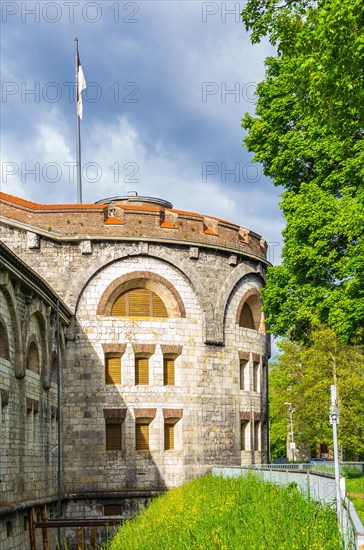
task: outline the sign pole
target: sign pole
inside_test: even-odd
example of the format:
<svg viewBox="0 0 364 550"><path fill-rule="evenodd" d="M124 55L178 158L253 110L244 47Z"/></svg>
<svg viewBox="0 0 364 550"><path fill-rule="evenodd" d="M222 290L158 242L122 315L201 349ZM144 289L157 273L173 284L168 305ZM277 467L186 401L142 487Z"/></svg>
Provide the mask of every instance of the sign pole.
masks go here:
<svg viewBox="0 0 364 550"><path fill-rule="evenodd" d="M336 500L337 517L340 526L342 524L341 509L340 479L340 475L338 453L338 448L337 427L339 420L338 408L337 404L336 385L331 385L331 397L330 420L330 424L332 425L333 433L334 458L335 474Z"/></svg>

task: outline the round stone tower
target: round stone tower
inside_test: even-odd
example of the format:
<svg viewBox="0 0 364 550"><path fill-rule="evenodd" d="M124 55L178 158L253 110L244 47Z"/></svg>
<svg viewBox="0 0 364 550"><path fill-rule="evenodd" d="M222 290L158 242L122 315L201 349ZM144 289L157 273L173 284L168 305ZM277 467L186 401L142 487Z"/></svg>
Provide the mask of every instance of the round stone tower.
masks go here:
<svg viewBox="0 0 364 550"><path fill-rule="evenodd" d="M46 281L74 314L67 332L62 364L62 416L63 494L69 499L68 512L76 514L81 505L94 511L99 506L123 506L127 501L181 484L190 478L205 473L214 465L232 466L266 461L268 440L267 403L267 362L270 351L269 338L265 332L260 293L265 277L267 244L261 237L250 230L211 216L174 209L168 201L133 194L105 199L95 204L40 205L2 194L2 240Z"/></svg>

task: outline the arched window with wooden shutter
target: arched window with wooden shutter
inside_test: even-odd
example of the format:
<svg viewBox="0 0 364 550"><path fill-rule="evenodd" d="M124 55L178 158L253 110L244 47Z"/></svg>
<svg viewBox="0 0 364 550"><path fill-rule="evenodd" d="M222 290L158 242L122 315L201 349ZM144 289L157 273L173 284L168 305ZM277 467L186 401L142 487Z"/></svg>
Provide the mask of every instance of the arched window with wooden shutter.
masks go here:
<svg viewBox="0 0 364 550"><path fill-rule="evenodd" d="M146 288L135 288L122 293L115 301L111 310L111 316L116 317L159 318L167 318L168 316L165 305L161 298L154 292Z"/></svg>
<svg viewBox="0 0 364 550"><path fill-rule="evenodd" d="M8 335L6 328L2 322L0 320L0 357L6 360L10 360Z"/></svg>
<svg viewBox="0 0 364 550"><path fill-rule="evenodd" d="M108 385L112 385L121 384L121 355L114 355L110 354L105 356L105 383Z"/></svg>
<svg viewBox="0 0 364 550"><path fill-rule="evenodd" d="M33 372L39 374L39 356L38 349L36 344L33 340L30 344L28 351L27 360L27 369L28 369Z"/></svg>
<svg viewBox="0 0 364 550"><path fill-rule="evenodd" d="M135 355L135 385L149 385L149 356Z"/></svg>

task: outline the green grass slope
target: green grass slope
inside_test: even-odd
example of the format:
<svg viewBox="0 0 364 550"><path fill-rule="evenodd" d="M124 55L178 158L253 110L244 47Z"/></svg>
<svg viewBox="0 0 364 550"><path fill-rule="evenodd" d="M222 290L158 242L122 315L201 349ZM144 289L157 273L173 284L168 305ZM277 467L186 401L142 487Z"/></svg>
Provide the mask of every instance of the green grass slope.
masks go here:
<svg viewBox="0 0 364 550"><path fill-rule="evenodd" d="M306 500L293 486L281 487L263 481L253 474L244 478L228 479L208 477L192 481L185 485L175 489L154 500L141 514L125 524L105 546L105 550L166 550L209 549L230 550L236 549L259 550L338 550L343 548L339 538L335 512L312 501Z"/></svg>

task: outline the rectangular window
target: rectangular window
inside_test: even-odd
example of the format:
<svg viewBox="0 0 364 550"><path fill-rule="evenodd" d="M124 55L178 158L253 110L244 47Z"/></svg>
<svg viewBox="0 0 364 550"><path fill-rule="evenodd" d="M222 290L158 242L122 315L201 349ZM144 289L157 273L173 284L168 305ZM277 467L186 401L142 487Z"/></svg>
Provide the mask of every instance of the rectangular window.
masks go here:
<svg viewBox="0 0 364 550"><path fill-rule="evenodd" d="M122 426L120 422L116 423L106 423L106 451L121 450L122 448L122 436L121 434Z"/></svg>
<svg viewBox="0 0 364 550"><path fill-rule="evenodd" d="M175 359L171 357L164 357L164 385L174 385L175 383Z"/></svg>
<svg viewBox="0 0 364 550"><path fill-rule="evenodd" d="M138 423L135 425L136 431L136 450L141 451L148 451L149 449L149 423Z"/></svg>
<svg viewBox="0 0 364 550"><path fill-rule="evenodd" d="M248 449L247 441L248 427L248 421L244 420L245 421L241 421L241 450L243 450L243 451Z"/></svg>
<svg viewBox="0 0 364 550"><path fill-rule="evenodd" d="M248 382L247 378L248 370L248 362L241 359L240 364L240 389L243 390L248 389Z"/></svg>
<svg viewBox="0 0 364 550"><path fill-rule="evenodd" d="M135 385L148 385L149 383L149 358L147 357L135 357Z"/></svg>
<svg viewBox="0 0 364 550"><path fill-rule="evenodd" d="M174 450L174 424L170 423L165 423L164 426L164 449L167 450Z"/></svg>
<svg viewBox="0 0 364 550"><path fill-rule="evenodd" d="M254 421L253 426L253 441L254 451L258 451L259 449L259 441L260 421Z"/></svg>
<svg viewBox="0 0 364 550"><path fill-rule="evenodd" d="M121 356L105 356L105 383L109 385L121 384Z"/></svg>
<svg viewBox="0 0 364 550"><path fill-rule="evenodd" d="M259 364L258 362L254 362L253 365L253 391L258 392L259 392Z"/></svg>
<svg viewBox="0 0 364 550"><path fill-rule="evenodd" d="M104 511L103 515L106 516L120 516L121 514L121 505L113 504L108 504L103 506Z"/></svg>

